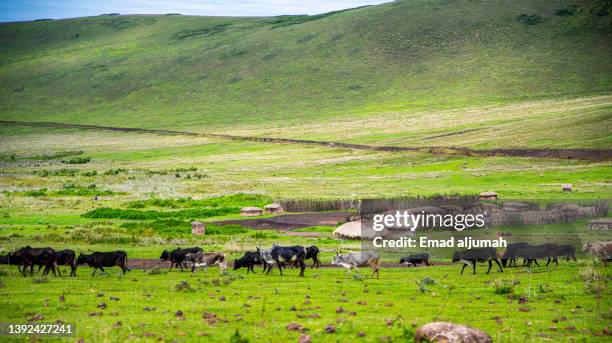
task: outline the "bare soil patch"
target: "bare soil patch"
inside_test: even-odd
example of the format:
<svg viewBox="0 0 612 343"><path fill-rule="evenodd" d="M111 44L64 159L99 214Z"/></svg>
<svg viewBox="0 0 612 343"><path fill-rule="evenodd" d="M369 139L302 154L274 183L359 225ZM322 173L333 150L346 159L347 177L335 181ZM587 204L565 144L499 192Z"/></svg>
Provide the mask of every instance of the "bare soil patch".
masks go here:
<svg viewBox="0 0 612 343"><path fill-rule="evenodd" d="M319 213L285 214L268 218L259 218L240 220L233 220L214 222L214 224L219 225L237 224L251 229L260 230L264 229L271 230L292 230L309 227L318 226L335 226L339 223L346 221L347 217L354 214L350 212L317 212Z"/></svg>

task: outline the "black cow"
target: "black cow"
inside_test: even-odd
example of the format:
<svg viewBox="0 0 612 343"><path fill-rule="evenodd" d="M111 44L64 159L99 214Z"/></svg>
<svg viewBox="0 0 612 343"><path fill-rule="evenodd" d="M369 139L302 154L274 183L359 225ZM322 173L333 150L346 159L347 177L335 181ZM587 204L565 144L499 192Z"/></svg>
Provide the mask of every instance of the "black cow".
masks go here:
<svg viewBox="0 0 612 343"><path fill-rule="evenodd" d="M160 257L160 260L169 260L171 263L170 270L174 267L180 267L182 272L184 267L186 268L186 262L185 258L188 253L194 253L203 252L203 249L199 247L185 248L184 249L179 247L171 252L169 252L166 250L163 251Z"/></svg>
<svg viewBox="0 0 612 343"><path fill-rule="evenodd" d="M429 262L429 254L425 253L418 253L420 254L415 254L403 257L400 259L400 263L403 264L411 264L415 267L416 267L418 263L423 263L427 265L428 266L432 266Z"/></svg>
<svg viewBox="0 0 612 343"><path fill-rule="evenodd" d="M92 275L95 275L97 268L104 272L104 267L108 267L119 266L122 270L124 276L125 272L130 270L127 266L127 253L123 251L115 251L113 252L95 252L91 254L87 255L81 253L78 257L77 261L77 265L87 264L90 267L94 268Z"/></svg>
<svg viewBox="0 0 612 343"><path fill-rule="evenodd" d="M21 260L17 257L16 257L14 253L9 253L5 255L0 255L0 264L15 265L18 267L19 272L23 271L22 270L22 265Z"/></svg>
<svg viewBox="0 0 612 343"><path fill-rule="evenodd" d="M556 258L557 257L562 256L566 256L566 261L568 261L572 259L577 262L575 255L575 247L571 245L557 245L555 251Z"/></svg>
<svg viewBox="0 0 612 343"><path fill-rule="evenodd" d="M547 262L546 267L553 261L558 266L558 256L565 256L569 260L570 256L574 257L573 256L575 251L573 247L568 245L560 246L555 244L549 243L536 246L531 246L518 249L517 253L521 257L525 258L527 262L527 267L531 267L532 262L538 267L540 266L537 260L540 259L546 258Z"/></svg>
<svg viewBox="0 0 612 343"><path fill-rule="evenodd" d="M526 249L532 246L525 242L520 242L518 243L512 243L507 246L506 250L503 255L501 261L504 268L507 264L510 268L513 264L516 268L516 258L521 257L519 253L521 249Z"/></svg>
<svg viewBox="0 0 612 343"><path fill-rule="evenodd" d="M489 266L487 273L488 274L492 267L492 261L495 261L499 268L500 273L504 271L501 264L497 257L497 252L495 248L478 248L476 249L470 249L462 251L458 251L454 253L452 261L454 263L460 261L465 262L460 273L463 274L465 267L471 264L473 267L473 274L477 273L476 272L476 262L488 262Z"/></svg>
<svg viewBox="0 0 612 343"><path fill-rule="evenodd" d="M313 265L312 263L311 269L315 267L315 265L318 269L321 264L318 257L320 251L319 251L318 247L317 247L313 245L306 248L306 251L305 260L312 259L313 261Z"/></svg>
<svg viewBox="0 0 612 343"><path fill-rule="evenodd" d="M300 267L300 277L304 277L305 264L304 261L306 254L306 249L301 246L293 246L287 247L277 246L273 246L271 253L272 258L278 266L280 273L282 277L282 265L286 263L297 263ZM267 273L271 272L271 268L269 268Z"/></svg>
<svg viewBox="0 0 612 343"><path fill-rule="evenodd" d="M43 273L43 275L47 275L51 270L54 276L56 276L56 260L57 258L55 250L49 247L41 248L33 248L28 246L21 248L16 252L12 254L9 254L9 258L14 258L21 264L22 268L23 276L26 276L26 269L30 266L30 275L33 276L33 269L34 265L45 266Z"/></svg>
<svg viewBox="0 0 612 343"><path fill-rule="evenodd" d="M74 251L69 249L64 249L66 250L61 250L56 252L57 260L57 266L63 265L70 266L71 269L70 276L76 276L77 263L76 262L76 255ZM58 273L61 277L61 271L58 266Z"/></svg>
<svg viewBox="0 0 612 343"><path fill-rule="evenodd" d="M247 275L251 271L255 273L254 268L253 270L254 265L261 265L263 262L261 258L261 253L258 247L256 252L250 251L246 252L241 258L235 260L233 269L236 270L243 267L247 267Z"/></svg>

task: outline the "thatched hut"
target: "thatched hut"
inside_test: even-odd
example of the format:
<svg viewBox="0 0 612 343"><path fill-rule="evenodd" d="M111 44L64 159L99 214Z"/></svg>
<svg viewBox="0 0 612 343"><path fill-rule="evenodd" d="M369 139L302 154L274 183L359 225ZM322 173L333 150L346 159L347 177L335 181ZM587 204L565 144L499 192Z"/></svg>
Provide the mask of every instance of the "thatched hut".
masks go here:
<svg viewBox="0 0 612 343"><path fill-rule="evenodd" d="M284 211L283 206L277 203L273 203L264 206L264 212L267 214L274 214L283 213Z"/></svg>
<svg viewBox="0 0 612 343"><path fill-rule="evenodd" d="M479 200L496 200L498 199L498 195L496 192L488 191L487 192L483 192L479 194Z"/></svg>
<svg viewBox="0 0 612 343"><path fill-rule="evenodd" d="M348 222L343 224L339 226L333 231L332 236L335 239L344 239L361 240L362 236L361 237L362 232L361 227L361 221L354 221Z"/></svg>
<svg viewBox="0 0 612 343"><path fill-rule="evenodd" d="M245 207L241 208L241 216L259 216L263 214L263 210L262 209L258 207L251 206L249 207Z"/></svg>

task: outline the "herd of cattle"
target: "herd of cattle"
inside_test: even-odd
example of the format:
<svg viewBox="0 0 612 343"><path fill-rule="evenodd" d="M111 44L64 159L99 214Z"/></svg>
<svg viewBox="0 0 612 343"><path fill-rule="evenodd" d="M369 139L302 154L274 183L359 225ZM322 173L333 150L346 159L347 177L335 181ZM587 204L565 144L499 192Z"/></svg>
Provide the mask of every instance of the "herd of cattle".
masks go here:
<svg viewBox="0 0 612 343"><path fill-rule="evenodd" d="M93 268L93 276L99 268L104 273L104 267L118 266L124 274L130 270L127 266L127 253L123 251L97 252L90 254L79 254L78 259L73 249L57 250L47 247L38 249L27 246L6 255L0 255L0 264L17 265L19 270L25 277L28 267L32 277L34 266L38 266L38 272L44 267L43 275L52 274L62 276L58 266L67 266L71 268L70 276L76 276L77 266L85 264ZM498 253L495 248L480 248L454 252L452 263L462 262L461 275L467 266L472 266L475 275L477 262L488 262L487 275L492 268L492 263L496 263L500 272L506 267L516 266L516 260L522 258L524 266L531 267L532 263L539 266L538 259L547 259L546 267L553 261L557 266L559 257L576 261L575 248L570 245L558 245L549 243L535 246L523 242L510 244L503 253ZM248 251L241 257L234 261L234 270L246 267L248 273L255 272L254 266L262 264L264 273L269 274L275 264L283 276L283 269L291 266L300 268L300 276L304 276L306 267L305 260L313 260L311 268L320 267L319 250L316 246L303 247L299 246L282 246L274 245L268 249L257 247L256 251ZM222 271L227 270L227 258L223 252L205 252L199 247L177 248L172 251L164 250L159 259L171 262L170 268L186 268L189 264L193 273L200 267L219 266ZM371 267L374 273L379 278L379 256L373 251L344 253L343 255L337 253L330 264L345 268L349 271L363 267ZM600 242L587 243L583 247L584 251L591 254L606 263L612 259L612 241ZM401 257L400 263L416 266L420 264L431 266L427 252Z"/></svg>

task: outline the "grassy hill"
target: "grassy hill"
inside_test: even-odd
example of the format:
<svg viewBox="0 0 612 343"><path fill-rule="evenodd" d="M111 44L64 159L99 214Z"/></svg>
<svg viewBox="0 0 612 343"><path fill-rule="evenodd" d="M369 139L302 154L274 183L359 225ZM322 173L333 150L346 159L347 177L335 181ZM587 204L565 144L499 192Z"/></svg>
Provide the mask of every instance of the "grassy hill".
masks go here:
<svg viewBox="0 0 612 343"><path fill-rule="evenodd" d="M260 128L360 117L383 113L399 113L400 117L419 112L513 103L529 100L568 98L612 93L612 18L609 1L467 1L441 1L407 0L316 16L286 16L270 18L234 18L179 16L105 16L60 20L0 24L0 119L65 122L164 128L189 128L205 130L227 130L235 127ZM610 121L610 101L590 122ZM576 121L579 111L568 115Z"/></svg>

